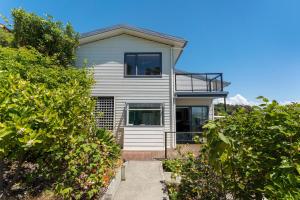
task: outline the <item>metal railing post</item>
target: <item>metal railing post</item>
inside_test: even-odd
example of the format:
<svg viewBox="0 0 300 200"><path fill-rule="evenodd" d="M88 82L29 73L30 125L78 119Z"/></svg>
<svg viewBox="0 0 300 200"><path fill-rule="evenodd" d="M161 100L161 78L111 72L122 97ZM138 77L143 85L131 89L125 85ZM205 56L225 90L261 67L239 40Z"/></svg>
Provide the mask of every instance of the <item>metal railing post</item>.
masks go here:
<svg viewBox="0 0 300 200"><path fill-rule="evenodd" d="M167 159L167 132L165 132L165 159Z"/></svg>
<svg viewBox="0 0 300 200"><path fill-rule="evenodd" d="M207 74L205 75L206 85L206 91L208 92L209 91L208 88L208 83Z"/></svg>
<svg viewBox="0 0 300 200"><path fill-rule="evenodd" d="M221 72L221 91L223 91L223 74Z"/></svg>
<svg viewBox="0 0 300 200"><path fill-rule="evenodd" d="M175 74L175 91L177 91L177 74Z"/></svg>
<svg viewBox="0 0 300 200"><path fill-rule="evenodd" d="M192 89L191 87L193 93L193 74L191 74L191 85Z"/></svg>

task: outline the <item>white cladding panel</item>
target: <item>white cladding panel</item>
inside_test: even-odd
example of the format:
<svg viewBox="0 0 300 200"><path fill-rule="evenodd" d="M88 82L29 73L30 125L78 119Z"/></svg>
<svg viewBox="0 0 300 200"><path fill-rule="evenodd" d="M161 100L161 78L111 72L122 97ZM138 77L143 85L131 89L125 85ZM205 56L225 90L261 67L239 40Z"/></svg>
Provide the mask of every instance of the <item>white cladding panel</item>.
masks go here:
<svg viewBox="0 0 300 200"><path fill-rule="evenodd" d="M124 130L125 134L124 135L124 147L123 145L124 150L139 150L143 151L152 150L164 150L164 128L162 127L125 127Z"/></svg>
<svg viewBox="0 0 300 200"><path fill-rule="evenodd" d="M77 51L77 66L82 66L86 60L89 66L94 66L94 75L96 82L92 90L92 96L112 96L115 100L115 117L114 130L118 137L120 136L125 124L125 107L126 103L164 103L164 131L168 131L170 128L170 81L171 63L170 46L127 35L123 34L118 36L85 44L80 46ZM127 52L162 52L162 77L158 78L124 78L124 54ZM150 140L154 143L158 142L157 145L151 145L156 148L160 148L161 143L155 140ZM137 144L138 143L133 143L130 145ZM151 127L147 129L151 130Z"/></svg>

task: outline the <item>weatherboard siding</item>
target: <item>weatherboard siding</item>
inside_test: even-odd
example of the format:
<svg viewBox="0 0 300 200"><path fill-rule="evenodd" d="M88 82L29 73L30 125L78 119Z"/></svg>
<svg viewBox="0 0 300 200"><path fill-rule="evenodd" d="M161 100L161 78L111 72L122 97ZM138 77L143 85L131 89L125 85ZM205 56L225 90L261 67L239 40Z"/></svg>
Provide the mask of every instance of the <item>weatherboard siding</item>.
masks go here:
<svg viewBox="0 0 300 200"><path fill-rule="evenodd" d="M124 136L124 144L123 149L126 150L145 150L143 151L152 150L164 150L164 128L162 127L125 127L124 130L126 133Z"/></svg>
<svg viewBox="0 0 300 200"><path fill-rule="evenodd" d="M115 108L114 131L118 136L121 136L124 128L126 118L125 115L125 107L126 103L163 103L164 107L164 123L163 130L167 132L170 128L170 72L171 66L170 47L166 45L127 35L118 36L81 45L77 51L77 65L82 66L86 59L88 66L93 66L94 70L94 75L96 82L92 90L92 96L113 96L115 101ZM162 52L162 77L158 78L150 78L146 77L142 78L124 78L124 52ZM158 141L159 137L157 140L149 140L149 146L153 145L157 150ZM124 138L124 145L127 145L129 138Z"/></svg>

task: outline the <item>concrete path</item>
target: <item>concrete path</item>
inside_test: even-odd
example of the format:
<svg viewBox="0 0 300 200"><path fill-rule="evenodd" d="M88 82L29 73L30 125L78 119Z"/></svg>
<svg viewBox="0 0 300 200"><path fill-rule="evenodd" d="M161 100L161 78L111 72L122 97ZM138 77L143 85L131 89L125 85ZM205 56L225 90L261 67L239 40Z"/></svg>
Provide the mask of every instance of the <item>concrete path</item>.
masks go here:
<svg viewBox="0 0 300 200"><path fill-rule="evenodd" d="M114 200L167 200L168 198L167 194L164 187L163 180L163 173L162 166L160 161L128 161L126 168L126 181L122 181L119 188L116 193Z"/></svg>

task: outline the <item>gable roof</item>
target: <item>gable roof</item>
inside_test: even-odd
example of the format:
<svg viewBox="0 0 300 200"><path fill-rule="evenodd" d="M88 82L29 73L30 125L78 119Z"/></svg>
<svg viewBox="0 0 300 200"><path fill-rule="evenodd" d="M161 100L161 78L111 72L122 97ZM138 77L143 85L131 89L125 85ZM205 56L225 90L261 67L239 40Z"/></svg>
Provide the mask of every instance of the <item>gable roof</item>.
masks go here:
<svg viewBox="0 0 300 200"><path fill-rule="evenodd" d="M81 34L81 36L78 43L83 44L93 42L99 40L104 39L123 34L126 34L145 39L164 44L172 46L172 47L183 48L187 45L187 41L182 38L173 36L166 34L142 28L121 24L120 25L110 26L112 27L103 28L88 32Z"/></svg>

